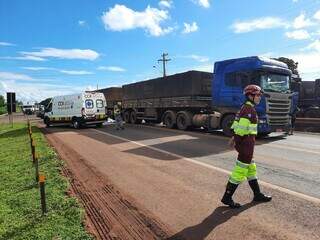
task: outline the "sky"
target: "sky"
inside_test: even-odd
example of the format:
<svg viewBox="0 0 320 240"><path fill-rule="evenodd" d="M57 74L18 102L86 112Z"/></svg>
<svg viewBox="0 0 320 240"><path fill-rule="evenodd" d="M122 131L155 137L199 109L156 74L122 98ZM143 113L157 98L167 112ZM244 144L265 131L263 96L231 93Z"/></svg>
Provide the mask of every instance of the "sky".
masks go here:
<svg viewBox="0 0 320 240"><path fill-rule="evenodd" d="M53 0L0 0L0 96L12 91L17 93L17 99L27 103L43 100L48 97L73 93L100 88L111 87L162 76L161 53L168 53L167 75L190 70L213 71L214 62L227 59L248 56L285 57L291 58L298 63L298 68L303 80L314 80L320 77L320 0L164 0Z"/></svg>

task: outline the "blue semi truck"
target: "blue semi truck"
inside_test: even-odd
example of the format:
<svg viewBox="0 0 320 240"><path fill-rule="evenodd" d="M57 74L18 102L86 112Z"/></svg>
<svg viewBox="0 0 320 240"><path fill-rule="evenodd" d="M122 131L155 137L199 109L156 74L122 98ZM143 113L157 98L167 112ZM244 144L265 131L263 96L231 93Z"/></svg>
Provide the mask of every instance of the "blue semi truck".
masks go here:
<svg viewBox="0 0 320 240"><path fill-rule="evenodd" d="M230 126L237 112L245 100L243 93L244 87L250 84L255 84L261 86L265 93L260 104L256 107L259 117L258 130L259 134L264 135L274 132L288 132L290 128L290 113L295 106L289 86L291 73L286 64L275 60L255 56L215 62L214 73L195 71L190 71L169 76L124 85L120 88L110 88L98 90L104 93L107 101L106 111L110 118L115 104L121 105L124 120L128 123L139 124L142 120L146 122L163 123L166 127L184 130L191 128L222 129L226 136L231 136ZM118 99L113 99L115 95Z"/></svg>

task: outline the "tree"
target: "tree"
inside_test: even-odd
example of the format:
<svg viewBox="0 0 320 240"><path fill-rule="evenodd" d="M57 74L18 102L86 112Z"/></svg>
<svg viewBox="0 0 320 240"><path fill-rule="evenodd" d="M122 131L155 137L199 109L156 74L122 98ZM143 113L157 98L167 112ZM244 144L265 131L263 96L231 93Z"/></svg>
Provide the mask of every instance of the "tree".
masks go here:
<svg viewBox="0 0 320 240"><path fill-rule="evenodd" d="M1 94L0 96L0 106L4 106L5 104L5 99Z"/></svg>
<svg viewBox="0 0 320 240"><path fill-rule="evenodd" d="M299 79L300 75L299 77L298 66L298 62L296 62L292 59L291 59L284 57L280 57L278 58L274 58L274 59L282 62L287 64L288 68L292 71L292 73L298 77Z"/></svg>

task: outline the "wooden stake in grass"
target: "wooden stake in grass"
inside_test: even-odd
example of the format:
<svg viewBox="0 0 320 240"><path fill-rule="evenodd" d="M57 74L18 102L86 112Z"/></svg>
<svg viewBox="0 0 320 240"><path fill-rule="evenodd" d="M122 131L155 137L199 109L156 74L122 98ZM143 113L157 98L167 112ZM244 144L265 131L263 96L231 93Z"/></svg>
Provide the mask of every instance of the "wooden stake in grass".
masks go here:
<svg viewBox="0 0 320 240"><path fill-rule="evenodd" d="M32 138L31 147L32 155L33 163L35 163L35 153L36 155L35 150L35 143L33 139Z"/></svg>
<svg viewBox="0 0 320 240"><path fill-rule="evenodd" d="M36 182L40 181L39 180L39 167L38 162L39 156L40 155L36 154L35 159L35 172Z"/></svg>
<svg viewBox="0 0 320 240"><path fill-rule="evenodd" d="M43 215L47 212L46 205L45 188L45 176L43 175L39 175L39 183L40 191L41 203L42 213Z"/></svg>

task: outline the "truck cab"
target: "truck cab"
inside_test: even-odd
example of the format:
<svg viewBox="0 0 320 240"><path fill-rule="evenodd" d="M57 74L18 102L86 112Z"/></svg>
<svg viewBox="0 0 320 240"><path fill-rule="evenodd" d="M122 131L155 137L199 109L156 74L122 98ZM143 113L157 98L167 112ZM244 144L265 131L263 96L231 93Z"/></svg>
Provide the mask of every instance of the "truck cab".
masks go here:
<svg viewBox="0 0 320 240"><path fill-rule="evenodd" d="M253 84L260 86L265 93L262 98L260 103L256 108L259 117L258 128L259 134L264 135L273 132L288 132L291 124L290 113L292 106L292 95L289 84L290 84L291 73L286 64L278 61L267 58L254 56L255 57L247 57L216 62L214 68L214 76L212 82L212 105L213 109L221 113L221 127L228 136L228 130L232 121L236 113L245 101L245 97L242 93L245 86Z"/></svg>

